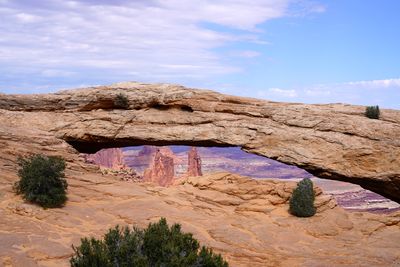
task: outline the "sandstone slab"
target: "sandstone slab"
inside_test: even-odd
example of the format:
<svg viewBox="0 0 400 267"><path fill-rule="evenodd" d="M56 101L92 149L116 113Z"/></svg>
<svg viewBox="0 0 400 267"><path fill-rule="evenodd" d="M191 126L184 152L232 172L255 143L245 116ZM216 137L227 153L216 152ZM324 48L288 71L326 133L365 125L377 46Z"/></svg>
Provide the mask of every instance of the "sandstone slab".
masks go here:
<svg viewBox="0 0 400 267"><path fill-rule="evenodd" d="M212 146L240 146L243 150L303 168L318 177L355 183L400 203L400 111L384 109L380 120L367 119L364 115L365 107L344 104L312 105L293 103L282 103L224 95L212 91L191 89L175 85L159 84L121 83L114 85L63 91L54 94L40 95L0 95L0 151L10 164L15 164L16 155L36 151L45 151L65 156L78 167L83 167L76 158L77 151L84 152L93 152L106 147L152 144L161 145L178 144ZM125 110L115 106L114 102L116 95L123 93L129 100L129 108Z"/></svg>
<svg viewBox="0 0 400 267"><path fill-rule="evenodd" d="M256 180L227 173L221 173L199 177L190 177L179 180L178 184L167 188L145 183L132 183L120 181L114 177L97 175L87 172L69 170L67 174L69 199L64 208L46 210L24 202L11 191L12 182L16 180L15 173L2 171L0 203L0 265L11 266L69 266L69 259L73 252L71 244L79 245L81 237L88 236L99 237L116 224L144 227L162 217L166 217L169 223L177 222L182 224L183 230L191 232L203 244L211 247L226 258L232 266L387 266L400 264L400 212L387 215L380 215L365 213L349 213L337 206L332 198L323 195L320 189L316 188L318 208L316 216L309 218L295 218L288 213L288 199L296 183L273 180Z"/></svg>

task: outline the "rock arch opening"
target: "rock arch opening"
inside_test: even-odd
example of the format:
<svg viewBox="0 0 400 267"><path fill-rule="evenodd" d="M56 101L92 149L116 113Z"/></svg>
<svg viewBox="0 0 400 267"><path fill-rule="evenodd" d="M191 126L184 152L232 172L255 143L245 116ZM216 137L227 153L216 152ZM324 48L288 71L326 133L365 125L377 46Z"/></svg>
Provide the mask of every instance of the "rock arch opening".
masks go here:
<svg viewBox="0 0 400 267"><path fill-rule="evenodd" d="M400 185L393 184L396 180L392 183L383 183L375 178L347 176L337 172L333 169L320 167L313 164L298 162L289 156L269 156L269 147L261 148L248 147L247 145L241 147L237 145L228 142L224 142L222 138L209 139L204 138L192 139L182 138L174 134L169 137L164 137L159 139L155 138L118 138L106 136L85 134L87 135L79 138L64 136L63 139L81 153L95 153L103 149L110 148L120 147L120 148L145 145L150 146L186 146L228 148L236 147L237 150L242 150L247 152L251 155L256 155L298 168L306 171L315 177L326 179L333 181L339 181L349 183L360 186L364 189L368 190L380 195L384 199L388 198L400 203L399 197L394 193ZM189 130L191 125L187 125Z"/></svg>
<svg viewBox="0 0 400 267"><path fill-rule="evenodd" d="M112 148L119 148L141 146L185 146L208 147L236 147L233 145L226 144L216 141L185 141L149 140L114 140L104 139L100 137L90 137L89 140L82 141L76 140L65 140L80 153L87 153L92 154L97 152L103 149Z"/></svg>
<svg viewBox="0 0 400 267"><path fill-rule="evenodd" d="M108 86L103 86L64 91L54 94L29 96L3 95L0 100L4 130L2 140L16 140L24 142L31 151L34 147L39 151L44 149L55 150L68 148L65 153L76 153L63 141L67 142L80 152L93 153L103 148L137 145L164 145L225 146L239 146L245 151L277 160L284 163L297 166L321 178L348 182L356 184L400 203L400 144L398 138L400 134L400 112L395 110L384 110L384 116L379 120L372 120L364 116L365 107L340 104L318 105L310 105L297 103L282 103L224 95L212 91L191 89L176 85L158 84L125 83ZM120 92L125 95L129 103L128 107L118 108L111 105ZM34 138L35 142L25 141Z"/></svg>
<svg viewBox="0 0 400 267"><path fill-rule="evenodd" d="M400 205L384 197L353 184L343 182L317 178L310 173L298 167L285 164L269 158L245 152L238 147L192 146L177 145L163 146L142 145L112 148L104 148L92 154L85 154L85 160L89 163L99 165L102 173L114 175L122 180L134 182L152 182L162 186L169 186L188 176L198 176L222 172L229 172L257 179L279 179L297 181L306 177L311 178L317 186L323 189L325 193L334 196L339 205L347 209L364 211L383 212L400 209Z"/></svg>

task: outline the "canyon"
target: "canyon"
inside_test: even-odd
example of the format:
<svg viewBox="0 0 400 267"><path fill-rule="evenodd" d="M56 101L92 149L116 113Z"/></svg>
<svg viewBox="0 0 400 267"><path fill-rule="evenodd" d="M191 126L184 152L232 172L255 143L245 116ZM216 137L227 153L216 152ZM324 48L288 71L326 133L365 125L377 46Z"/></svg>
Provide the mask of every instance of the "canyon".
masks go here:
<svg viewBox="0 0 400 267"><path fill-rule="evenodd" d="M344 210L332 196L326 194L319 186L315 186L317 214L310 218L298 218L288 214L288 201L296 183L290 180L256 179L226 172L209 173L218 163L215 158L202 157L202 145L212 154L220 147L232 147L297 166L320 178L351 182L399 202L400 160L400 111L383 109L381 120L370 120L363 115L365 107L341 104L315 105L276 102L229 96L206 90L199 90L164 84L121 83L114 85L63 91L54 94L36 95L0 95L0 263L6 266L69 266L68 261L73 252L71 245L79 245L80 238L87 236L99 237L116 224L144 227L164 216L171 223L181 223L184 231L191 232L203 244L222 254L232 266L395 266L400 264L400 210L382 214ZM67 162L68 201L63 208L45 209L23 201L13 190L13 185L17 180L17 158L33 153L62 156ZM104 156L88 156L83 153L94 153L102 149L145 145L142 151L122 150L122 155L136 164L135 173L141 177L147 170L149 179L161 172L169 177L165 182L166 187L139 179L127 181L105 170L129 167L121 158L121 151L114 150L115 159L111 160ZM184 163L180 152L169 153L168 149L154 148L149 145L165 146L172 145L198 146L197 153L193 151L191 163ZM125 94L130 106L123 110L113 104L117 94ZM172 170L162 170L161 166L171 166L171 158L174 163L175 182L170 181ZM282 178L301 171L282 168ZM90 164L97 159L103 161L106 167ZM158 153L158 161L150 155ZM252 166L242 172L252 172ZM204 176L189 176L196 172ZM229 166L236 166L233 159Z"/></svg>
<svg viewBox="0 0 400 267"><path fill-rule="evenodd" d="M157 150L163 152L172 159L167 166L164 164L158 167L169 169L170 174L166 178L163 170L154 170L152 179L142 179L137 181L149 181L162 186L167 186L173 184L175 180L185 177L192 176L201 176L204 170L204 174L212 174L218 172L227 172L234 173L256 179L280 179L296 181L307 177L312 179L317 185L323 189L325 194L332 195L337 201L340 206L346 209L351 210L378 212L391 212L400 209L400 205L390 200L370 191L364 189L359 186L343 182L315 178L309 173L299 168L281 163L267 158L244 152L239 148L231 147L227 148L174 146L166 147L144 146L132 147L103 149L88 157L93 157L99 160L87 162L103 166L107 166L109 162L119 162L113 167L119 169L121 165L131 169L136 173L143 178L143 169L150 171L152 163L156 155ZM168 180L167 184L164 180Z"/></svg>

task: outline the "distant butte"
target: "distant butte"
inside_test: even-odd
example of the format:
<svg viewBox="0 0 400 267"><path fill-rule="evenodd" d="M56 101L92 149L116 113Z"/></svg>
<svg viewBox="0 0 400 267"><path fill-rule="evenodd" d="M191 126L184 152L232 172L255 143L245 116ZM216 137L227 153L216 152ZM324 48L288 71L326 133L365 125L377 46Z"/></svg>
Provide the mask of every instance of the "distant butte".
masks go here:
<svg viewBox="0 0 400 267"><path fill-rule="evenodd" d="M174 161L174 157L173 153L170 148L166 147L161 148L157 149L154 155L149 167L144 171L143 180L145 182L151 182L162 186L166 186L171 185L174 181L175 176Z"/></svg>
<svg viewBox="0 0 400 267"><path fill-rule="evenodd" d="M189 176L202 176L202 164L201 159L196 147L191 147L188 153L188 169L186 175Z"/></svg>

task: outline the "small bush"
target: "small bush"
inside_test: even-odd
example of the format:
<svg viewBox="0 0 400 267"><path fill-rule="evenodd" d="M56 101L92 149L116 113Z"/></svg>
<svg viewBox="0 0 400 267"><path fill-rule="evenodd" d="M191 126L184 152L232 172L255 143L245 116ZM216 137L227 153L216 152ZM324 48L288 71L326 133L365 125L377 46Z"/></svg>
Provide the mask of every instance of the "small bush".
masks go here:
<svg viewBox="0 0 400 267"><path fill-rule="evenodd" d="M304 178L303 180L299 182L294 190L290 199L290 210L289 208L290 213L298 217L310 217L316 214L316 209L314 206L315 193L314 193L312 181L308 178Z"/></svg>
<svg viewBox="0 0 400 267"><path fill-rule="evenodd" d="M24 199L30 202L36 203L43 207L48 208L59 207L63 205L67 199L66 193L67 185L64 174L65 166L65 162L61 157L53 156L46 156L38 154L25 158L19 158L18 163L19 167L18 174L20 180L14 184L14 188L17 194L22 194Z"/></svg>
<svg viewBox="0 0 400 267"><path fill-rule="evenodd" d="M183 267L187 266L206 267L228 267L227 262L219 255L214 254L211 249L204 247L200 248L198 241L192 237L191 233L182 233L180 224L175 224L171 227L169 227L164 217L157 223L149 224L148 228L143 230L135 228L132 230L126 227L121 229L118 226L108 231L103 240L97 240L93 238L87 238L81 239L81 246L75 248L73 245L74 254L70 261L72 267L102 266L103 267L126 266L170 266Z"/></svg>
<svg viewBox="0 0 400 267"><path fill-rule="evenodd" d="M366 117L373 119L379 119L380 115L380 111L379 106L367 106L366 109L365 113Z"/></svg>
<svg viewBox="0 0 400 267"><path fill-rule="evenodd" d="M129 101L126 95L125 95L121 93L115 97L114 102L115 107L124 109L128 109L129 107Z"/></svg>

